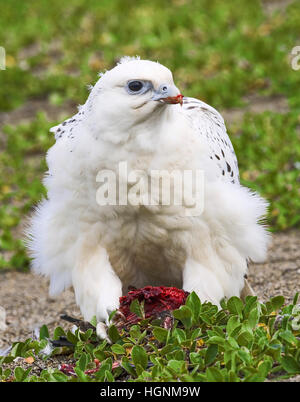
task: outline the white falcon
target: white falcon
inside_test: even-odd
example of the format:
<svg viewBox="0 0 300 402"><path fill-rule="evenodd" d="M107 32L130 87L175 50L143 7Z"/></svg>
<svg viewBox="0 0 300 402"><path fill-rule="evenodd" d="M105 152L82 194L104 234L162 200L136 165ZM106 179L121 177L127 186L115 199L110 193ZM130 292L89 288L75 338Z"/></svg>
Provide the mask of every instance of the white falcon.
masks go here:
<svg viewBox="0 0 300 402"><path fill-rule="evenodd" d="M104 73L92 89L86 102L73 117L52 129L55 134L56 142L47 153L48 171L44 180L48 193L47 198L40 203L33 217L29 233L29 244L34 271L50 278L50 295L56 295L72 284L77 302L85 319L90 320L95 314L99 322L108 322L109 313L119 307L119 296L127 292L129 284L138 288L148 285L174 286L196 292L202 301L208 300L218 305L222 298L241 294L249 260L258 261L264 260L268 243L268 233L260 221L266 210L266 203L259 195L240 185L237 160L222 118L215 109L199 100L182 96L174 84L171 70L156 62L125 57L112 69ZM159 198L158 204L119 202L117 195L114 205L100 205L96 195L100 185L97 175L101 172L112 172L120 182L120 162L126 162L128 172L137 171L150 178L152 170L166 172L203 171L204 185L200 195L203 205L202 214L189 214L190 203L164 205ZM128 191L135 185L127 179ZM140 187L147 193L151 188ZM183 184L192 187L192 181Z"/></svg>

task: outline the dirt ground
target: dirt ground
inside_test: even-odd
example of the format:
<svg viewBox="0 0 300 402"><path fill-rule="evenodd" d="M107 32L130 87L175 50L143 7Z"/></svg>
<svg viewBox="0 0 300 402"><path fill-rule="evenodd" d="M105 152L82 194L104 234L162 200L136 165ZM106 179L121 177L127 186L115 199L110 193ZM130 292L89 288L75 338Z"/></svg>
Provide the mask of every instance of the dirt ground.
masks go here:
<svg viewBox="0 0 300 402"><path fill-rule="evenodd" d="M6 310L6 330L0 330L0 349L7 347L13 342L19 340L24 340L30 336L35 328L45 324L52 330L59 325L67 329L70 325L59 318L61 314L66 313L75 317L81 317L79 309L76 305L73 291L69 289L55 299L48 297L48 281L31 273L25 273L14 271L0 272L0 305ZM285 296L287 303L292 300L296 292L300 290L300 231L293 230L286 232L273 234L273 243L269 251L267 261L262 264L251 264L249 271L249 280L259 298L263 300L279 294Z"/></svg>

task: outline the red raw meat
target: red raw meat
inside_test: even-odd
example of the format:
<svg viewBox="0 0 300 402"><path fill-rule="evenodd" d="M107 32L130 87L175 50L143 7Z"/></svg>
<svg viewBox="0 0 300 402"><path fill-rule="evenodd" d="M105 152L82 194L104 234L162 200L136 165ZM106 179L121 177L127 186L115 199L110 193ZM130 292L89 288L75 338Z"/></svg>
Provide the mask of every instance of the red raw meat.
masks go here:
<svg viewBox="0 0 300 402"><path fill-rule="evenodd" d="M164 311L170 311L179 308L183 304L184 304L189 293L183 290L173 287L157 286L159 287L147 286L146 287L139 289L129 291L127 295L120 297L120 305L119 310L125 317L127 322L133 324L139 321L140 319L135 313L130 312L130 306L133 300L137 299L140 302L144 301L145 318L155 317Z"/></svg>

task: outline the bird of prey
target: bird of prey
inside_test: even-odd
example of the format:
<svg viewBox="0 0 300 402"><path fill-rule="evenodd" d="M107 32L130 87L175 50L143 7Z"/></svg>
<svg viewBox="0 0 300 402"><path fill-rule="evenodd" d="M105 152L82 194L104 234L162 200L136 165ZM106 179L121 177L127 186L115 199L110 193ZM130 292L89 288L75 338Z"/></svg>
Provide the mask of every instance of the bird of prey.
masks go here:
<svg viewBox="0 0 300 402"><path fill-rule="evenodd" d="M209 301L218 305L222 298L241 294L249 260L262 261L265 257L269 236L261 220L266 210L266 202L257 194L240 185L237 160L222 117L214 108L199 100L183 96L175 85L171 71L159 63L137 58L123 57L115 67L101 75L96 85L92 87L86 103L78 108L78 113L52 129L57 142L47 152L48 171L44 180L48 197L42 201L34 213L29 231L29 246L34 271L50 278L50 294L55 295L73 285L76 300L86 321L95 316L99 322L108 322L109 313L118 308L120 296L127 292L129 286L172 286L197 293L201 301ZM195 214L190 202L175 203L173 197L169 204L162 202L159 191L167 183L160 180L154 192L155 203L146 202L142 196L149 195L151 185L139 186L136 196L138 202L120 202L120 186L115 193L115 201L106 204L97 198L99 187L107 195L109 188L105 192L98 172L109 172L117 177L116 184L127 185L127 196L138 182L138 177L151 178L152 172L202 172L203 185L195 197L201 199L202 208ZM189 175L182 185L191 190L195 188L195 183ZM137 173L133 179L130 175L132 171ZM124 170L125 162L128 175ZM174 182L169 188L174 189Z"/></svg>

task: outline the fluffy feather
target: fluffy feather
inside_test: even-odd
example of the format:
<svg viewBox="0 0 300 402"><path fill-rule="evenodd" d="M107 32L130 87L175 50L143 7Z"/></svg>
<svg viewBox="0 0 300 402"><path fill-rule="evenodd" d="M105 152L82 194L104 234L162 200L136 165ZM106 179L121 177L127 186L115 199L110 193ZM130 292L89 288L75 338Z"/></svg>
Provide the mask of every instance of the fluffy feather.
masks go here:
<svg viewBox="0 0 300 402"><path fill-rule="evenodd" d="M33 259L32 264L34 271L50 278L50 294L57 294L70 285L74 287L76 299L86 320L95 315L99 321L106 320L110 311L118 307L119 298L129 285L140 287L147 285L160 286L175 286L190 291L195 290L203 301L208 300L218 304L222 298L241 294L247 269L247 260L260 261L264 259L268 243L268 234L259 221L265 213L266 201L239 184L237 160L222 118L215 109L196 99L184 98L183 106L165 104L151 100L153 92L164 83L176 90L171 72L160 64L144 60L125 58L113 69L104 73L92 89L86 102L73 117L52 129L57 141L47 154L48 172L44 181L49 196L39 205L33 218L29 234L29 248ZM119 161L126 161L129 169L138 169L148 173L153 169L172 171L176 168L180 171L201 169L205 172L204 209L200 216L186 216L186 206L109 205L100 207L95 200L99 185L96 181L97 173L105 168L117 173ZM124 89L128 81L137 79L151 82L152 89L141 95L129 95Z"/></svg>

